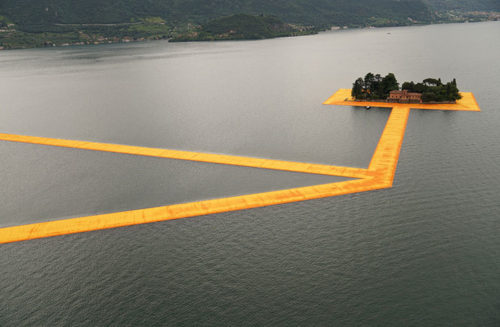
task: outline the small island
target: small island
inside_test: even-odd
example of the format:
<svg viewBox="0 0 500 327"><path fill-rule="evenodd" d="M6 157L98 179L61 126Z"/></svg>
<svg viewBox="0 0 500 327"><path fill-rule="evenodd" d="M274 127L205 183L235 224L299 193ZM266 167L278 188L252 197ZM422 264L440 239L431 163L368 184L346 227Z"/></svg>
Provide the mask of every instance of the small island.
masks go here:
<svg viewBox="0 0 500 327"><path fill-rule="evenodd" d="M199 41L234 40L246 40L265 39L279 37L294 36L314 34L318 31L312 27L285 23L275 16L261 15L257 16L245 14L234 15L223 17L212 20L205 24L198 27L194 30L176 36L169 41L174 42Z"/></svg>
<svg viewBox="0 0 500 327"><path fill-rule="evenodd" d="M374 101L402 103L454 103L461 98L455 78L450 82L443 84L440 79L430 78L425 79L420 83L408 82L404 82L400 88L394 73L390 73L383 77L379 74L374 75L371 71L363 78L358 78L353 84L351 95L355 100L364 101L370 100Z"/></svg>

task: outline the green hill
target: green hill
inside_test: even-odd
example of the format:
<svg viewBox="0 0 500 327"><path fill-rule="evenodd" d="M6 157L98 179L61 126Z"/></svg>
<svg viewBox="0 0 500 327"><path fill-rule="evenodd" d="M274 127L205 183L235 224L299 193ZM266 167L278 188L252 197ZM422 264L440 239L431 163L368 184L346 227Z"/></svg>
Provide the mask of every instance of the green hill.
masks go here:
<svg viewBox="0 0 500 327"><path fill-rule="evenodd" d="M438 12L455 11L457 6L465 11L476 10L498 10L499 0L0 0L0 48L12 48L74 44L90 44L164 38L169 38L199 31L201 27L205 32L209 27L208 22L218 18L244 13L253 16L276 16L286 24L302 26L313 26L320 29L335 26L361 27L366 26L394 26L438 22L470 20L470 15L444 14ZM264 36L267 32L260 31L257 37ZM483 15L477 19L493 19Z"/></svg>
<svg viewBox="0 0 500 327"><path fill-rule="evenodd" d="M190 22L199 24L218 17L241 13L256 15L263 14L276 16L288 23L295 23L309 25L340 25L365 24L370 18L385 18L401 23L406 23L408 17L420 21L430 21L430 12L422 0L272 0L117 0L1 0L0 5L0 14L8 17L20 26L60 24L120 23L129 22L133 18L156 16L160 17L174 24L185 22Z"/></svg>
<svg viewBox="0 0 500 327"><path fill-rule="evenodd" d="M212 20L202 26L196 30L181 34L173 38L171 41L204 41L223 40L262 39L286 36L292 36L316 33L316 29L288 24L283 22L275 16L256 16L244 14L237 14Z"/></svg>
<svg viewBox="0 0 500 327"><path fill-rule="evenodd" d="M467 12L476 11L495 11L500 12L500 0L426 0L431 9L438 11L446 11L455 10Z"/></svg>

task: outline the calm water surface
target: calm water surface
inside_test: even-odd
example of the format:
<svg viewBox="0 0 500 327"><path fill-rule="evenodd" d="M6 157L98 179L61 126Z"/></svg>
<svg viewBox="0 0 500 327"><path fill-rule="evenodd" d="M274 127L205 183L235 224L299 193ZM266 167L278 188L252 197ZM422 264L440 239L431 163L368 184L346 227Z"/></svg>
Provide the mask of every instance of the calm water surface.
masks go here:
<svg viewBox="0 0 500 327"><path fill-rule="evenodd" d="M500 326L500 127L500 106L497 101L500 82L500 22L328 32L313 36L260 41L172 44L165 42L0 52L0 132L66 138L364 167L368 164L390 111L383 109L364 110L320 105L336 88L349 87L354 79L368 72L395 72L400 81L435 76L447 80L456 77L461 90L474 92L483 112L411 111L394 185L391 189L236 212L9 244L0 246L0 326L43 325L259 325ZM246 193L333 181L325 177L281 172L0 142L0 226Z"/></svg>

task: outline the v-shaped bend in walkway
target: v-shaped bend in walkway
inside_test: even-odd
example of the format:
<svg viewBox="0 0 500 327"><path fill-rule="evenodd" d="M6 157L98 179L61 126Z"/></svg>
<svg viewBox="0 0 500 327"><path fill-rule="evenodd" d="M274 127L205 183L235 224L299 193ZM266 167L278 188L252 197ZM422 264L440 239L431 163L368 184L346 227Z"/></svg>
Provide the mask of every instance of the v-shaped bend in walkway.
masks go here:
<svg viewBox="0 0 500 327"><path fill-rule="evenodd" d="M218 213L334 196L367 191L391 187L394 177L407 122L411 105L376 102L360 102L351 100L349 89L341 89L323 103L348 106L372 106L393 108L371 161L368 169L324 165L214 154L99 143L6 134L0 134L0 140L119 153L224 164L317 174L358 178L354 180L261 193L151 208L84 217L2 228L0 230L0 243L4 243L97 230ZM459 110L480 111L472 93L462 93L463 97L457 104L435 105L420 105L421 109L432 109L436 106L436 110Z"/></svg>

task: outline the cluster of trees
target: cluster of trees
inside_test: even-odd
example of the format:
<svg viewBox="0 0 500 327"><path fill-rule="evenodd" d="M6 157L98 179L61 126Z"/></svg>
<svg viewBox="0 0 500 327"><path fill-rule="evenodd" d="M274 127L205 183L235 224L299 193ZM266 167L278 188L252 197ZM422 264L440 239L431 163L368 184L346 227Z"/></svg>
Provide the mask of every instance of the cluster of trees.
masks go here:
<svg viewBox="0 0 500 327"><path fill-rule="evenodd" d="M436 79L432 78L424 79L422 83L406 82L402 83L402 89L411 92L415 92L422 93L422 102L442 102L455 101L461 98L461 96L457 87L456 79L453 79L452 81L445 84L442 83L440 78Z"/></svg>
<svg viewBox="0 0 500 327"><path fill-rule="evenodd" d="M365 75L364 79L360 77L354 82L352 90L351 95L357 99L376 100L385 100L389 95L390 91L395 90L399 90L399 85L395 76L392 72L383 77L379 74L375 75L371 72Z"/></svg>
<svg viewBox="0 0 500 327"><path fill-rule="evenodd" d="M353 84L351 95L355 98L361 100L386 100L392 90L399 90L399 85L394 74L390 73L383 77L379 74L374 75L371 71L363 78L358 78ZM461 98L457 85L456 78L446 84L442 83L441 79L427 78L422 83L406 82L403 83L401 89L422 94L422 102L454 102Z"/></svg>

